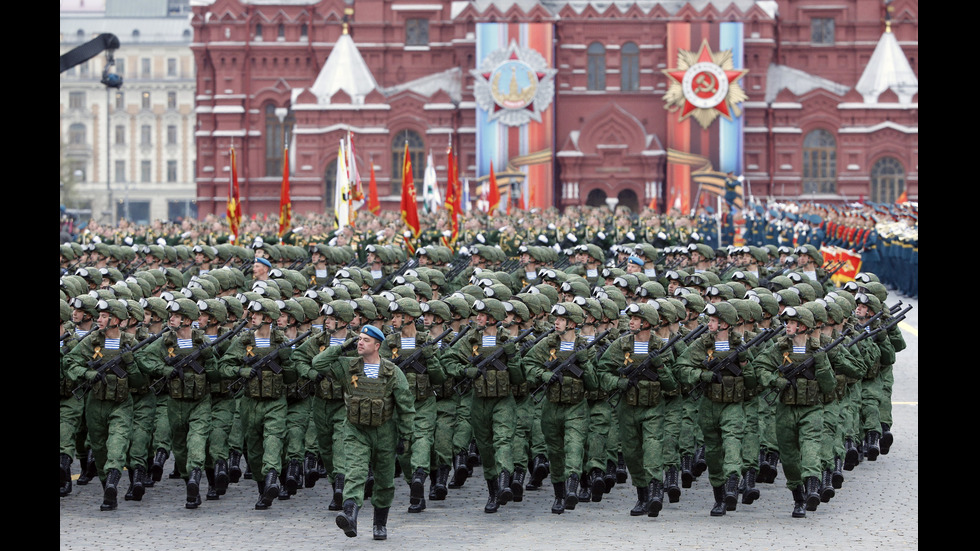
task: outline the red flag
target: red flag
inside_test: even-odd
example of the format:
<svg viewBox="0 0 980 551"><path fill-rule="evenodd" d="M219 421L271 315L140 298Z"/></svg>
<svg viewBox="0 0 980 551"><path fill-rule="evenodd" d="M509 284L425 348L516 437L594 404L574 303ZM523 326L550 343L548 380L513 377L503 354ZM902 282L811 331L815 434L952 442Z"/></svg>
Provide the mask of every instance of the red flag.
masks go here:
<svg viewBox="0 0 980 551"><path fill-rule="evenodd" d="M492 160L490 166L489 186L488 195L488 201L489 205L488 210L488 216L492 217L501 199L499 190L494 172Z"/></svg>
<svg viewBox="0 0 980 551"><path fill-rule="evenodd" d="M449 243L454 244L458 236L459 228L458 218L461 210L460 186L458 179L456 160L451 143L448 147L448 175L447 190L445 206L451 217L452 229L452 234Z"/></svg>
<svg viewBox="0 0 980 551"><path fill-rule="evenodd" d="M373 165L373 160L370 164L370 175L369 186L368 207L369 211L375 215L380 215L380 202L378 196L377 188Z"/></svg>
<svg viewBox="0 0 980 551"><path fill-rule="evenodd" d="M408 237L403 235L403 239L405 242L407 250L410 256L414 256L415 254L415 248L411 243Z"/></svg>
<svg viewBox="0 0 980 551"><path fill-rule="evenodd" d="M233 242L237 243L238 239L240 223L242 216L237 175L236 160L234 148L233 146L230 153L231 157L231 178L229 184L229 192L226 215L229 227L229 231L233 237Z"/></svg>
<svg viewBox="0 0 980 551"><path fill-rule="evenodd" d="M417 209L417 198L416 190L414 185L411 160L409 154L407 140L405 145L402 175L401 216L406 225L411 229L415 238L419 237L420 231L420 226Z"/></svg>
<svg viewBox="0 0 980 551"><path fill-rule="evenodd" d="M281 242L284 235L290 231L291 227L291 206L289 184L289 166L288 145L284 146L283 173L283 177L280 200L279 225L278 235Z"/></svg>
<svg viewBox="0 0 980 551"><path fill-rule="evenodd" d="M908 202L907 194L907 190L903 190L903 191L898 198L896 202L898 204L903 204Z"/></svg>

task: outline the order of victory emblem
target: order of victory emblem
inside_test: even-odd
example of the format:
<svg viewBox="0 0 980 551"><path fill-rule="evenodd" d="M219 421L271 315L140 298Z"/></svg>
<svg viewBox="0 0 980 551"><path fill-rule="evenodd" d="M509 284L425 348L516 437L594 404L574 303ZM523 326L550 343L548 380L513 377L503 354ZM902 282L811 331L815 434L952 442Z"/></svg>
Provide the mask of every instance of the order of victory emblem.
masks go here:
<svg viewBox="0 0 980 551"><path fill-rule="evenodd" d="M541 122L541 114L552 102L555 90L553 77L557 73L557 69L550 68L542 55L535 50L518 46L513 39L507 48L493 51L484 58L479 69L471 70L474 79L474 94L477 105L488 113L488 121L498 120L508 126L520 126L532 120Z"/></svg>
<svg viewBox="0 0 980 551"><path fill-rule="evenodd" d="M731 50L716 53L712 53L707 40L703 40L699 53L683 50L678 51L678 67L661 71L672 80L664 98L665 108L671 112L680 111L679 121L690 116L694 117L703 128L707 129L719 114L729 120L742 114L738 104L744 102L748 97L738 81L747 73L748 69L735 69Z"/></svg>

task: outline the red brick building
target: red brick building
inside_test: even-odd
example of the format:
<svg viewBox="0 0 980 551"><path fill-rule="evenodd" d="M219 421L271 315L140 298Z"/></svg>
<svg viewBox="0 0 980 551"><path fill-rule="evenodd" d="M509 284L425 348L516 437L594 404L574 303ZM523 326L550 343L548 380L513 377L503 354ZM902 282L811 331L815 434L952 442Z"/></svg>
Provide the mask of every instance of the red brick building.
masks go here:
<svg viewBox="0 0 980 551"><path fill-rule="evenodd" d="M461 176L469 178L473 200L477 178L487 176L477 163L479 97L475 96L478 42L485 23L546 25L553 36L554 94L548 106L553 120L550 186L536 189L537 205L605 204L608 197L636 209L654 200L661 210L671 206L679 189L692 198L697 184L674 175L666 152L679 142L677 133L690 132L691 152L710 160L713 169L744 174L752 196L838 202L865 199L890 203L904 190L912 200L918 199L917 74L918 3L910 0L842 0L831 5L818 0L772 1L733 0L691 4L652 1L612 2L504 0L460 1L414 0L284 0L280 3L217 0L193 7L194 53L197 71L197 179L199 216L224 212L230 174L229 150L235 147L244 214L277 212L282 174L284 133L289 136L290 185L294 212L332 211L334 177L340 139L353 132L359 170L366 186L369 162L374 165L382 209L399 209L402 151L408 141L417 189L431 150L443 190L446 177L446 145L453 138ZM673 80L664 72L678 67L678 32L687 33L693 52L702 37L712 52L721 52L727 24L738 23L736 69L747 70L738 82L746 97L741 101L735 162L707 136L721 120L704 129L688 118L692 130L679 130L678 113L664 107Z"/></svg>

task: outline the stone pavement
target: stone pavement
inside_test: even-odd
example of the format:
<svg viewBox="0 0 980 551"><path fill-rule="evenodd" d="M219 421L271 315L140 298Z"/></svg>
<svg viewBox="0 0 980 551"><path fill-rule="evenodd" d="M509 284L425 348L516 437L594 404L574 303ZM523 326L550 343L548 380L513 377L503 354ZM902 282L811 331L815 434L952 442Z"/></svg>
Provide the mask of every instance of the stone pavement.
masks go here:
<svg viewBox="0 0 980 551"><path fill-rule="evenodd" d="M197 510L184 509L184 482L165 478L172 469L172 458L168 463L163 480L147 491L142 503L122 500L129 481L124 472L117 511L100 512L102 489L98 482L74 487L71 495L60 499L60 549L74 551L132 549L160 551L221 549L306 551L327 549L432 548L515 550L544 549L651 549L655 548L785 550L918 549L918 301L895 296L886 301L891 305L899 299L916 307L902 325L908 348L897 356L893 399L895 441L889 453L845 473L845 483L836 496L803 519L791 519L792 499L781 470L774 484L759 484L763 496L752 505L738 504L737 510L717 519L708 515L713 499L706 472L683 494L679 503L666 503L658 518L628 516L637 496L631 484L619 484L598 503L580 503L575 510L557 516L549 512L554 495L549 481L537 492L525 492L524 502L504 505L496 515L482 512L488 491L479 466L461 489L451 490L445 501L429 501L423 514L408 514L409 492L407 481L399 480L388 523L388 541L371 539L372 509L368 500L358 517L358 538L347 538L335 523L336 512L327 510L331 491L324 481L260 512L252 509L258 496L256 481L243 479L217 501L204 501ZM78 460L72 467L77 477ZM202 498L207 485L202 479Z"/></svg>

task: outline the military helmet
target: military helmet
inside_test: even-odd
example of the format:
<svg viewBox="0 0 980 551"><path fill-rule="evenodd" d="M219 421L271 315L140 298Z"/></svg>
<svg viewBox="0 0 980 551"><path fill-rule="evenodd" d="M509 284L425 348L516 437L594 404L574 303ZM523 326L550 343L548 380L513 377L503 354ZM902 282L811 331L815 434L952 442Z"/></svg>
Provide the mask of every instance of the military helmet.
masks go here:
<svg viewBox="0 0 980 551"><path fill-rule="evenodd" d="M860 283L866 284L870 282L880 282L879 277L875 274L871 272L860 272L855 276L854 280Z"/></svg>
<svg viewBox="0 0 980 551"><path fill-rule="evenodd" d="M223 301L216 299L206 299L197 301L197 306L201 313L205 313L215 319L219 324L227 322L227 315L228 313L226 305Z"/></svg>
<svg viewBox="0 0 980 551"><path fill-rule="evenodd" d="M659 305L655 306L651 303L633 303L626 306L625 311L625 315L629 317L637 316L655 326L660 324Z"/></svg>
<svg viewBox="0 0 980 551"><path fill-rule="evenodd" d="M774 293L774 297L779 304L793 307L800 306L803 302L797 289L788 288L786 289L780 290Z"/></svg>
<svg viewBox="0 0 980 551"><path fill-rule="evenodd" d="M709 316L714 316L726 323L730 326L734 326L738 325L738 314L736 309L730 302L720 302L718 303L707 303L703 312L703 313Z"/></svg>
<svg viewBox="0 0 980 551"><path fill-rule="evenodd" d="M483 312L490 316L496 321L503 321L506 317L506 310L501 301L493 298L486 298L484 299L479 299L474 302L472 310L476 312Z"/></svg>
<svg viewBox="0 0 980 551"><path fill-rule="evenodd" d="M259 312L269 316L271 319L276 320L281 316L281 308L278 301L267 298L260 298L259 300L250 302L248 305L248 310L252 312Z"/></svg>
<svg viewBox="0 0 980 551"><path fill-rule="evenodd" d="M99 269L92 267L84 267L76 269L75 275L82 277L90 286L93 285L98 288L101 285L103 277Z"/></svg>
<svg viewBox="0 0 980 551"><path fill-rule="evenodd" d="M71 320L71 312L72 314L71 308L66 300L60 298L61 302L60 304L61 312L61 321L66 322Z"/></svg>
<svg viewBox="0 0 980 551"><path fill-rule="evenodd" d="M296 320L296 322L301 324L307 321L306 313L302 305L298 302L291 298L281 301L281 305L277 300L277 305L279 306L281 311L290 315Z"/></svg>
<svg viewBox="0 0 980 551"><path fill-rule="evenodd" d="M880 300L875 295L858 292L854 297L856 304L866 304L872 313L876 314L881 310L882 306Z"/></svg>
<svg viewBox="0 0 980 551"><path fill-rule="evenodd" d="M825 298L829 297L833 298L836 302L841 303L841 307L845 312L845 314L850 314L856 308L856 302L853 294L843 290L839 289L827 294Z"/></svg>
<svg viewBox="0 0 980 551"><path fill-rule="evenodd" d="M783 321L787 322L791 320L795 320L804 325L809 329L813 329L815 326L815 321L813 313L808 309L802 306L794 307L791 306L786 308L780 316Z"/></svg>
<svg viewBox="0 0 980 551"><path fill-rule="evenodd" d="M587 297L577 296L573 300L573 302L581 307L587 316L590 315L596 320L601 320L603 315L602 305L597 299L586 296Z"/></svg>
<svg viewBox="0 0 980 551"><path fill-rule="evenodd" d="M767 286L771 290L775 292L781 290L791 287L795 283L788 277L783 275L779 275L774 277L770 279Z"/></svg>
<svg viewBox="0 0 980 551"><path fill-rule="evenodd" d="M422 314L430 313L438 317L445 322L452 319L450 308L446 302L436 299L435 299L424 302L418 304Z"/></svg>
<svg viewBox="0 0 980 551"><path fill-rule="evenodd" d="M886 287L879 282L874 281L870 281L864 284L864 288L871 294L878 298L878 299L882 304L886 301L888 293Z"/></svg>
<svg viewBox="0 0 980 551"><path fill-rule="evenodd" d="M637 291L637 294L642 297L662 298L666 298L666 291L661 283L654 281L648 281L643 283Z"/></svg>
<svg viewBox="0 0 980 551"><path fill-rule="evenodd" d="M353 299L353 303L357 305L353 308L355 312L362 315L368 321L372 321L378 318L378 312L377 308L369 296Z"/></svg>
<svg viewBox="0 0 980 551"><path fill-rule="evenodd" d="M451 313L465 319L471 316L471 309L466 299L456 296L450 296L443 299L449 308Z"/></svg>
<svg viewBox="0 0 980 551"><path fill-rule="evenodd" d="M198 253L202 254L210 260L214 260L218 253L217 248L207 245L196 245L192 247L190 252L196 255Z"/></svg>
<svg viewBox="0 0 980 551"><path fill-rule="evenodd" d="M779 304L776 298L772 295L760 294L755 295L755 296L764 313L773 316L778 316Z"/></svg>
<svg viewBox="0 0 980 551"><path fill-rule="evenodd" d="M223 303L226 309L226 313L235 317L235 319L241 319L244 314L244 307L241 301L234 297L223 297L216 299Z"/></svg>
<svg viewBox="0 0 980 551"><path fill-rule="evenodd" d="M83 294L70 299L69 304L72 308L81 310L94 317L98 317L99 310L98 310L97 305L99 300L96 296L89 294Z"/></svg>
<svg viewBox="0 0 980 551"><path fill-rule="evenodd" d="M511 299L513 295L511 290L505 285L498 283L483 289L483 293L485 297L492 298L502 301L506 301Z"/></svg>
<svg viewBox="0 0 980 551"><path fill-rule="evenodd" d="M167 308L170 313L178 313L191 320L197 320L200 316L200 310L195 301L185 297L178 297L168 303Z"/></svg>
<svg viewBox="0 0 980 551"><path fill-rule="evenodd" d="M612 299L607 297L597 299L602 307L602 318L598 319L606 318L610 320L617 320L620 314L620 310Z"/></svg>
<svg viewBox="0 0 980 551"><path fill-rule="evenodd" d="M704 311L706 303L701 295L697 293L687 293L681 295L679 299L684 305L687 310L700 314Z"/></svg>
<svg viewBox="0 0 980 551"><path fill-rule="evenodd" d="M314 299L304 296L299 296L293 298L303 309L307 321L313 322L312 321L319 317L319 305Z"/></svg>
<svg viewBox="0 0 980 551"><path fill-rule="evenodd" d="M212 298L204 289L203 287L197 286L193 287L182 287L178 292L185 297L194 301L202 300Z"/></svg>
<svg viewBox="0 0 980 551"><path fill-rule="evenodd" d="M584 324L585 318L585 314L581 307L571 302L561 302L554 305L550 310L550 314L559 317L564 317L578 325Z"/></svg>
<svg viewBox="0 0 980 551"><path fill-rule="evenodd" d="M589 285L584 279L569 279L562 283L560 287L561 292L571 294L574 296L588 297L590 294Z"/></svg>
<svg viewBox="0 0 980 551"><path fill-rule="evenodd" d="M720 284L718 285L714 285L708 286L705 290L705 297L721 297L722 299L727 301L735 298L732 288L727 285Z"/></svg>
<svg viewBox="0 0 980 551"><path fill-rule="evenodd" d="M388 305L388 309L391 314L400 313L406 314L411 318L416 318L421 316L422 312L418 301L412 298L400 298L395 301L390 301Z"/></svg>
<svg viewBox="0 0 980 551"><path fill-rule="evenodd" d="M329 295L331 299L342 300L352 300L354 297L351 296L346 286L338 285L337 286L329 287L323 289L323 292Z"/></svg>
<svg viewBox="0 0 980 551"><path fill-rule="evenodd" d="M831 323L835 325L842 323L847 319L847 315L844 309L836 301L830 300L825 300L827 313Z"/></svg>
<svg viewBox="0 0 980 551"><path fill-rule="evenodd" d="M528 321L531 317L530 309L526 303L521 300L513 298L506 302L512 305L514 315L522 321Z"/></svg>
<svg viewBox="0 0 980 551"><path fill-rule="evenodd" d="M656 307L660 318L669 324L676 323L679 319L676 311L671 303L665 298L659 298L647 303Z"/></svg>
<svg viewBox="0 0 980 551"><path fill-rule="evenodd" d="M355 307L347 300L335 300L324 304L320 309L319 313L325 316L333 317L344 323L348 323L353 319L355 312ZM354 301L354 305L358 304Z"/></svg>
<svg viewBox="0 0 980 551"><path fill-rule="evenodd" d="M753 314L750 306L749 305L752 301L744 299L736 299L729 301L735 308L740 319L745 322L752 322L757 321Z"/></svg>
<svg viewBox="0 0 980 551"><path fill-rule="evenodd" d="M544 294L550 302L548 309L550 309L550 305L557 304L559 301L558 291L550 285L546 284L539 284L532 287L528 292Z"/></svg>
<svg viewBox="0 0 980 551"><path fill-rule="evenodd" d="M828 323L828 312L824 301L808 301L800 306L809 310L817 323Z"/></svg>

